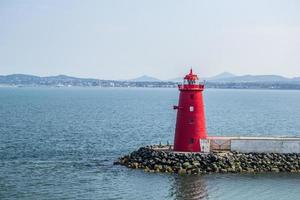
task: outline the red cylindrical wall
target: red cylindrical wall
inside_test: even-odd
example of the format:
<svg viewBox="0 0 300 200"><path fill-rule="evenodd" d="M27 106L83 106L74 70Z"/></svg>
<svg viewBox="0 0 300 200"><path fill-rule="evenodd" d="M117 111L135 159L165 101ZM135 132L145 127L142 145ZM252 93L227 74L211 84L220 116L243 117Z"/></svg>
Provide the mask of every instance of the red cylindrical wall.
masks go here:
<svg viewBox="0 0 300 200"><path fill-rule="evenodd" d="M202 92L204 88L204 85L199 85L194 84L190 85L183 85L179 86L180 94L179 99L179 103L177 107L177 116L175 133L174 146L174 151L195 152L200 152L201 150L200 143L200 139L206 139L207 137L205 121L205 117L204 104L203 99Z"/></svg>

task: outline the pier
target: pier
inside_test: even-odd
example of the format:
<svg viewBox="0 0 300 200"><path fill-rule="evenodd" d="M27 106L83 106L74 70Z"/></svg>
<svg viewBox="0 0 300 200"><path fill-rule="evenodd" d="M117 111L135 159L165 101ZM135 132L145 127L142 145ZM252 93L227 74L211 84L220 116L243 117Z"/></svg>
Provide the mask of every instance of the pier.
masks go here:
<svg viewBox="0 0 300 200"><path fill-rule="evenodd" d="M202 140L199 142L203 145L202 149L207 152L222 151L235 151L243 153L249 153L253 152L258 153L300 153L300 137L230 137L212 136L208 136L206 140Z"/></svg>

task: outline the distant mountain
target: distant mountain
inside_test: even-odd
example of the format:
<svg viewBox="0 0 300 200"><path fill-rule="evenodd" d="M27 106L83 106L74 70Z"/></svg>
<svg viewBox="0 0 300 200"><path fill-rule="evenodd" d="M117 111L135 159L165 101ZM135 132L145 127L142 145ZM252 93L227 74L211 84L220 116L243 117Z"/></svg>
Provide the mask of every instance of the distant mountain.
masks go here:
<svg viewBox="0 0 300 200"><path fill-rule="evenodd" d="M166 80L166 81L173 82L182 82L183 81L183 77L176 77L178 78L174 78Z"/></svg>
<svg viewBox="0 0 300 200"><path fill-rule="evenodd" d="M287 82L292 81L292 79L286 78L282 76L274 75L245 75L243 76L237 76L226 78L215 79L211 79L212 82L231 82L233 83L242 82L240 83L245 82Z"/></svg>
<svg viewBox="0 0 300 200"><path fill-rule="evenodd" d="M5 86L22 87L27 86L31 86L68 87L74 86L81 87L89 87L93 86L102 87L152 87L159 88L164 87L169 88L173 88L177 87L177 83L182 81L182 77L175 79L166 81L162 81L156 78L148 76L143 76L127 81L105 80L96 79L88 78L80 78L63 75L43 77L36 76L23 74L11 74L13 75L0 76L0 87ZM244 89L296 89L300 90L300 77L290 78L274 75L252 75L236 76L232 74L228 73L223 73L216 76L207 79L206 86L208 88L221 88ZM204 80L201 77L200 80Z"/></svg>
<svg viewBox="0 0 300 200"><path fill-rule="evenodd" d="M233 74L228 72L224 72L222 73L217 75L206 79L209 80L213 80L224 79L236 77L237 76Z"/></svg>
<svg viewBox="0 0 300 200"><path fill-rule="evenodd" d="M295 81L300 81L300 77L296 77L291 80Z"/></svg>
<svg viewBox="0 0 300 200"><path fill-rule="evenodd" d="M57 79L78 79L78 78L65 75L59 75L55 76L48 76L44 78L49 78L52 79L50 78Z"/></svg>
<svg viewBox="0 0 300 200"><path fill-rule="evenodd" d="M3 84L23 84L25 82L31 82L31 83L35 82L39 82L41 78L37 76L21 74L13 74L5 76L0 76L0 83Z"/></svg>
<svg viewBox="0 0 300 200"><path fill-rule="evenodd" d="M199 77L200 81L206 80L207 82L222 83L250 83L275 82L284 82L291 83L300 82L300 77L291 78L287 78L282 76L276 75L246 75L238 76L228 72L224 72L222 73L212 77L205 78ZM179 77L177 78L170 79L167 81L176 82L182 82L183 78L184 77Z"/></svg>
<svg viewBox="0 0 300 200"><path fill-rule="evenodd" d="M145 75L132 79L128 80L130 82L161 82L161 80L157 79L157 78Z"/></svg>
<svg viewBox="0 0 300 200"><path fill-rule="evenodd" d="M64 82L67 81L76 81L82 79L84 80L86 78L81 78L73 77L65 75L56 75L58 76L55 76L41 77L48 80L62 81Z"/></svg>
<svg viewBox="0 0 300 200"><path fill-rule="evenodd" d="M11 74L13 75L0 76L0 84L5 85L30 85L37 86L35 85L48 86L66 86L70 85L75 86L92 86L99 85L99 80L97 79L79 78L62 75L55 76L43 77L36 76L23 74Z"/></svg>
<svg viewBox="0 0 300 200"><path fill-rule="evenodd" d="M200 81L207 80L216 80L220 79L229 78L235 77L235 75L228 72L224 72L222 73L212 77L207 78L201 77L199 77ZM166 81L175 82L181 82L183 81L183 77L178 77L176 78L169 79Z"/></svg>

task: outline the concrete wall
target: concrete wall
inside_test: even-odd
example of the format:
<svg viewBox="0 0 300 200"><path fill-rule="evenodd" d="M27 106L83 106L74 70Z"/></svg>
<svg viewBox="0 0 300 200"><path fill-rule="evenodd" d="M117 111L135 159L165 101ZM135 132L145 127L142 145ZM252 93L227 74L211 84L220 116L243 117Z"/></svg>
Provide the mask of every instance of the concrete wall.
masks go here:
<svg viewBox="0 0 300 200"><path fill-rule="evenodd" d="M261 152L268 153L300 153L300 140L290 140L280 139L276 138L278 139L232 139L231 142L231 150L234 151L243 152L245 153L250 152L258 152L263 153Z"/></svg>

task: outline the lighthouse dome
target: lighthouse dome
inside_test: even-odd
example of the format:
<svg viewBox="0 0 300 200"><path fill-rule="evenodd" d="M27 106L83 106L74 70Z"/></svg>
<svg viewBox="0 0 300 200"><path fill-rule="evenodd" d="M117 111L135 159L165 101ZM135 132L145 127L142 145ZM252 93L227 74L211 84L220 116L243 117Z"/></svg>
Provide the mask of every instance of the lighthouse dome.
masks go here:
<svg viewBox="0 0 300 200"><path fill-rule="evenodd" d="M178 86L180 90L181 89L186 90L186 89L188 90L192 89L193 90L203 90L204 88L204 84L200 83L202 84L199 83L199 79L197 75L192 73L194 72L192 70L191 68L189 73L190 74L188 74L184 77L183 84Z"/></svg>
<svg viewBox="0 0 300 200"><path fill-rule="evenodd" d="M192 69L190 69L190 73L185 76L184 79L189 80L199 80L197 75L195 73L194 75Z"/></svg>

